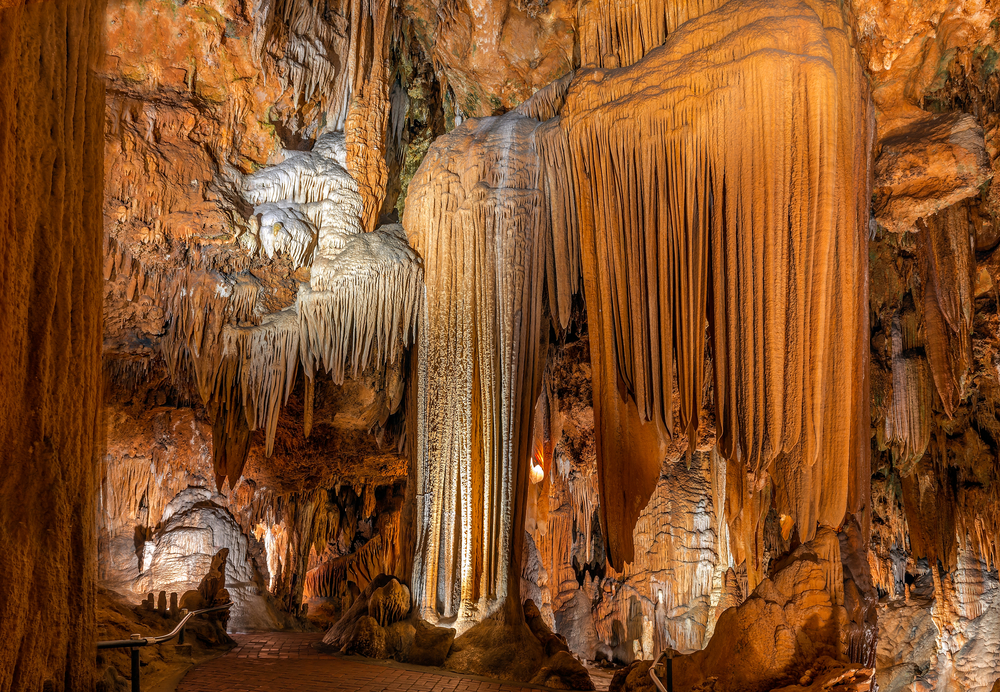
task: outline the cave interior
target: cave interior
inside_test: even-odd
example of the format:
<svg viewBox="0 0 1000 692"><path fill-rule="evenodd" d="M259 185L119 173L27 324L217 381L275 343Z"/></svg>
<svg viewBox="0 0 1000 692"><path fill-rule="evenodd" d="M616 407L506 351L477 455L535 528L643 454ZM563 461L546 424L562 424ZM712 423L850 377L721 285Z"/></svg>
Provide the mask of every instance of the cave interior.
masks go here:
<svg viewBox="0 0 1000 692"><path fill-rule="evenodd" d="M186 646L142 649L143 678L167 690L256 633L295 633L335 664L352 656L542 688L649 692L686 692L1000 692L1000 178L1000 1L985 0L0 0L0 220L0 384L0 692L118 692L134 677L126 650L95 650L95 642L166 633L189 611L226 605L192 624Z"/></svg>

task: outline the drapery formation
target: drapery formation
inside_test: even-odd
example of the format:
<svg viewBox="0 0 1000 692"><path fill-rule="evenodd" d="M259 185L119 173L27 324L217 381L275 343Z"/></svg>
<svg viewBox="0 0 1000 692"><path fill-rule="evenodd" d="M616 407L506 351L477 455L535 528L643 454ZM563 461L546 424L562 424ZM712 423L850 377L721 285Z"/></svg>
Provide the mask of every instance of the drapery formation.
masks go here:
<svg viewBox="0 0 1000 692"><path fill-rule="evenodd" d="M426 619L456 618L458 628L496 612L507 599L511 611L520 612L518 560L520 554L533 408L539 393L544 339L542 300L549 226L545 198L545 166L539 156L542 124L518 113L470 122L434 143L411 185L420 193L410 197L404 222L410 241L424 259L426 293L420 331L416 444L416 509L418 526L412 584L415 604Z"/></svg>
<svg viewBox="0 0 1000 692"><path fill-rule="evenodd" d="M715 402L720 452L749 473L751 492L760 489L766 472L774 479L779 509L797 522L804 541L822 524L838 526L848 507L855 511L866 474L867 442L865 317L867 302L865 234L869 191L867 160L871 127L867 87L835 3L786 1L732 2L678 27L664 45L630 68L586 72L571 86L561 118L572 149L585 278L595 377L595 411L601 474L602 514L613 566L632 559L631 530L654 485L661 464L663 432L696 433L703 389L706 319L709 323L715 376ZM730 517L747 500L730 494ZM675 410L671 391L676 380L679 404Z"/></svg>
<svg viewBox="0 0 1000 692"><path fill-rule="evenodd" d="M530 455L517 412L531 412L537 390L537 328L543 278L555 324L565 324L582 273L591 338L602 521L612 566L633 560L632 529L659 476L668 436L680 433L694 446L705 387L706 345L711 345L719 451L732 463L726 503L736 555L754 556L772 484L778 510L797 524L802 541L865 506L868 473L867 348L867 253L871 111L868 89L837 3L818 0L751 0L725 3L585 5L581 9L590 64L636 64L616 69L589 69L557 83L508 116L469 123L435 143L414 180L404 226L427 263L427 298L421 340L421 389L417 463L418 532L414 584L423 612L470 617L480 597L503 597L502 564L520 556L510 550L520 531L517 488ZM747 564L751 587L760 578L758 566ZM642 37L635 45L616 42L619 34ZM622 32L614 28L624 22L650 30Z"/></svg>

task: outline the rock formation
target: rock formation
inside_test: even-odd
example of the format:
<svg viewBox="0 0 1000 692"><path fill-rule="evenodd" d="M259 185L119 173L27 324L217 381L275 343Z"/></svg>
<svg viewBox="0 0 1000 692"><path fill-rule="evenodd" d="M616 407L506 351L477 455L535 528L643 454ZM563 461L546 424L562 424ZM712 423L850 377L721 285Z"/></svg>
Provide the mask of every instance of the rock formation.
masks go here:
<svg viewBox="0 0 1000 692"><path fill-rule="evenodd" d="M324 627L327 645L341 651L554 687L652 689L651 660L671 649L678 690L992 690L997 683L1000 406L1000 189L994 183L1000 157L1000 9L984 0L409 0L405 3L350 0L117 0L104 4L0 0L4 162L0 206L9 222L0 283L8 324L0 350L5 391L2 579L14 589L1 600L0 689L91 689L95 581L110 592L99 616L142 625L229 596L232 630ZM32 650L19 643L36 628L55 633Z"/></svg>
<svg viewBox="0 0 1000 692"><path fill-rule="evenodd" d="M0 307L6 324L0 336L0 379L4 393L0 411L0 434L4 471L0 487L0 581L4 584L0 598L0 690L90 690L96 682L92 643L95 631L95 496L100 448L101 219L103 166L100 144L105 91L96 73L102 57L103 2L95 0L26 3L16 0L0 3L0 103L4 116L0 129L0 214L5 228L0 245Z"/></svg>

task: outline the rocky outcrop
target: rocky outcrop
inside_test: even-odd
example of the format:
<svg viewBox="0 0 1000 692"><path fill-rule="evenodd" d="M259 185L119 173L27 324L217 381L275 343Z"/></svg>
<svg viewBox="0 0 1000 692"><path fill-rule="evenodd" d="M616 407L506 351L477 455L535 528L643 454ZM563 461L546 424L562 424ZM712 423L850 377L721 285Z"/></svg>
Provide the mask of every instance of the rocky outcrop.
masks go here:
<svg viewBox="0 0 1000 692"><path fill-rule="evenodd" d="M927 219L942 210L979 193L979 188L993 176L981 126L970 114L953 113L939 116L927 115L883 136L878 145L879 151L875 166L875 218L882 226L893 233L915 231L918 219Z"/></svg>

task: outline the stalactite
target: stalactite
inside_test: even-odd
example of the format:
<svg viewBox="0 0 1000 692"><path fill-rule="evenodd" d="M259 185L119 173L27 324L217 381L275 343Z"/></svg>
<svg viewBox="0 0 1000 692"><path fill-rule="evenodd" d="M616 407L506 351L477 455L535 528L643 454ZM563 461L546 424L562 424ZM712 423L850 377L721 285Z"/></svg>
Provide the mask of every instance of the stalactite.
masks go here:
<svg viewBox="0 0 1000 692"><path fill-rule="evenodd" d="M355 80L353 87L354 98L348 111L345 129L347 136L347 167L359 182L363 200L362 225L365 230L373 230L377 223L388 181L388 167L385 161L390 110L389 89L390 85L389 48L397 15L395 0L386 0L376 3L358 0L351 0L352 44L348 58ZM357 78L363 74L363 81Z"/></svg>
<svg viewBox="0 0 1000 692"><path fill-rule="evenodd" d="M304 594L307 598L315 597L330 598L338 595L338 588L345 582L353 582L362 590L380 574L394 574L400 555L398 545L401 513L397 504L378 516L375 535L362 546L351 553L330 558L324 557L307 572ZM362 515L374 516L375 510L375 494L372 486L366 485L362 495L362 502L372 504L362 508Z"/></svg>
<svg viewBox="0 0 1000 692"><path fill-rule="evenodd" d="M388 178L388 168L385 160L390 109L389 47L395 32L396 2L392 0L377 3L366 0L334 0L328 3L314 0L255 0L252 46L255 57L266 68L273 62L284 88L291 89L298 107L317 97L326 118L319 124L330 129L343 129L346 133L346 156L342 163L353 175L363 200L362 227L369 232L376 227Z"/></svg>
<svg viewBox="0 0 1000 692"><path fill-rule="evenodd" d="M215 272L187 271L174 278L170 283L166 300L171 317L166 335L162 341L161 348L169 371L176 380L182 371L189 368L202 402L209 403L214 392L216 375L221 359L221 332L228 319L227 307L229 295L226 285Z"/></svg>
<svg viewBox="0 0 1000 692"><path fill-rule="evenodd" d="M260 227L259 233L261 246L269 258L273 259L277 251L290 258L293 268L297 268L311 263L316 243L316 231L305 215L294 204L267 203L255 207L254 213L258 215Z"/></svg>
<svg viewBox="0 0 1000 692"><path fill-rule="evenodd" d="M901 475L906 475L912 467L924 454L930 439L932 418L931 405L931 378L926 359L923 354L913 352L917 345L915 315L912 311L901 319L911 324L904 330L899 317L894 320L891 333L892 345L892 389L891 402L886 413L884 427L877 430L877 439L883 448L892 447L894 454L895 464Z"/></svg>
<svg viewBox="0 0 1000 692"><path fill-rule="evenodd" d="M630 68L582 72L570 89L560 118L572 149L595 377L595 412L599 436L603 526L608 527L609 558L616 567L633 558L630 529L654 486L666 432L676 429L693 441L697 427L704 371L706 317L711 328L720 449L749 472L756 486L766 472L775 475L781 512L792 517L807 541L817 523L837 526L849 505L853 512L864 505L860 483L867 478L866 342L867 286L855 278L867 273L868 150L871 136L871 109L862 72L847 37L840 11L833 3L788 1L729 4L678 26L661 47ZM671 394L675 375L680 396L678 411L673 411ZM625 60L639 59L641 51L630 47Z"/></svg>
<svg viewBox="0 0 1000 692"><path fill-rule="evenodd" d="M314 0L255 0L253 8L254 25L251 40L252 55L268 71L272 59L283 88L292 90L294 100L297 105L309 102L316 95L329 100L325 105L331 116L345 109L351 80L344 70L337 71L338 57L347 53L349 38L345 31L348 21L338 3L333 3L333 12L326 13L327 3Z"/></svg>
<svg viewBox="0 0 1000 692"><path fill-rule="evenodd" d="M272 258L277 250L289 256L293 267L312 263L310 285L302 284L296 301L289 309L260 318L260 284L249 274L225 275L210 269L180 271L167 278L165 306L170 322L162 347L169 371L174 378L189 370L201 397L214 416L216 486L221 489L227 477L233 489L246 461L253 429L264 430L266 455L272 452L279 414L294 384L297 366L301 360L307 380L311 383L320 362L339 385L347 373L356 376L371 363L395 363L414 336L421 293L422 271L417 255L408 247L399 225L361 235L360 215L363 206L356 182L341 165L345 158L344 135L333 133L319 136L311 152L285 152L285 161L242 179L242 190L247 202L254 205L255 221L247 235ZM106 276L122 272L133 279L148 275L119 244L105 268Z"/></svg>
<svg viewBox="0 0 1000 692"><path fill-rule="evenodd" d="M927 558L934 565L939 559L947 572L953 570L957 562L956 508L960 506L955 496L955 490L947 479L940 478L937 470L940 465L941 457L946 452L941 442L933 435L927 452L916 466L913 473L901 479L904 506L909 534L911 552L914 556Z"/></svg>
<svg viewBox="0 0 1000 692"><path fill-rule="evenodd" d="M307 375L305 379L305 389L304 410L303 414L304 420L304 427L303 434L307 439L310 435L312 430L314 417L315 393L315 378Z"/></svg>
<svg viewBox="0 0 1000 692"><path fill-rule="evenodd" d="M296 304L303 336L301 357L307 374L314 373L320 361L338 384L343 382L346 372L354 376L370 362L395 362L400 357L403 347L413 339L421 296L422 273L418 259L406 243L401 226L384 226L374 233L357 235L331 260L314 262L310 290L301 291Z"/></svg>
<svg viewBox="0 0 1000 692"><path fill-rule="evenodd" d="M670 33L685 22L712 11L724 4L727 0L683 0L679 2L667 0L584 0L577 9L581 35L580 44L582 65L608 68L625 67L637 62L652 50L663 44Z"/></svg>
<svg viewBox="0 0 1000 692"><path fill-rule="evenodd" d="M971 235L967 206L960 204L948 208L918 224L917 240L922 284L924 328L927 355L936 388L948 417L953 416L955 409L966 394L967 377L972 361L973 288L975 284L975 260L972 249L974 241Z"/></svg>
<svg viewBox="0 0 1000 692"><path fill-rule="evenodd" d="M357 184L350 174L333 159L315 151L305 152L289 152L285 161L274 166L267 167L246 178L244 195L251 204L258 205L287 201L302 204L333 198L336 193L345 189L357 192Z"/></svg>
<svg viewBox="0 0 1000 692"><path fill-rule="evenodd" d="M238 363L239 387L243 400L243 411L250 430L264 429L266 454L271 455L280 408L285 404L294 384L298 364L300 330L296 314L291 309L267 316L259 326L244 328L228 326L223 333L223 358L232 358ZM236 479L230 478L231 484Z"/></svg>

